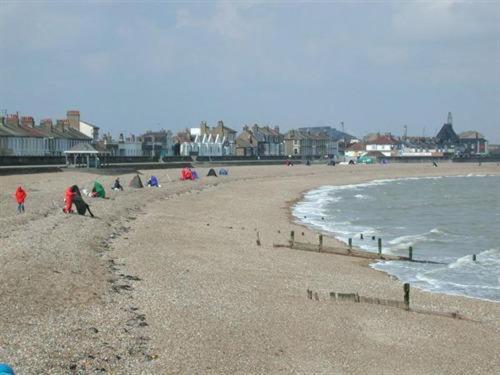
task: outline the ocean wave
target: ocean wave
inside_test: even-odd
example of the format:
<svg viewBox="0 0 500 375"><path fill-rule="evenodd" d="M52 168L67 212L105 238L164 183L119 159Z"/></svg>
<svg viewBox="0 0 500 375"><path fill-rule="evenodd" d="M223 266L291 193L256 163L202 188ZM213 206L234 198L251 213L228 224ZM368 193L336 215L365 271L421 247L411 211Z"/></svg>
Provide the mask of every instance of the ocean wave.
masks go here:
<svg viewBox="0 0 500 375"><path fill-rule="evenodd" d="M436 182L441 179L485 176L470 175L472 176L428 177L411 177L396 179L382 179L364 183L338 186L324 186L306 193L303 200L293 207L292 211L298 222L325 233L331 233L338 239L347 243L349 238L353 238L353 245L368 251L377 252L377 241L372 241L371 236L384 237L383 253L406 254L411 245L421 258L448 263L443 265L435 265L396 261L392 262L382 261L370 266L396 276L402 280L427 291L466 296L500 302L500 252L494 241L495 230L480 227L482 221L494 222L499 213L484 210L485 215L474 218L477 213L483 210L476 207L480 204L470 205L458 206L462 192L470 192L471 182L460 181ZM424 190L425 195L412 197L412 192L419 192L422 186L430 186L426 183L405 186L404 182L410 180L434 180L431 187ZM461 256L476 246L494 246L495 248L476 253L476 261L472 261L472 254ZM403 186L368 190L372 187L386 185L395 181ZM488 182L483 182L484 188L488 189ZM365 240L359 238L360 233L364 234ZM450 206L458 209L449 210Z"/></svg>
<svg viewBox="0 0 500 375"><path fill-rule="evenodd" d="M448 234L446 232L437 228L433 228L428 232L420 234L406 235L397 237L387 242L389 243L391 251L394 251L406 249L410 246L414 246L420 243L433 243L448 242L444 237Z"/></svg>
<svg viewBox="0 0 500 375"><path fill-rule="evenodd" d="M499 268L499 276L500 274L500 249L489 249L476 254L476 261L474 261L472 255L467 255L459 258L454 262L449 264L447 267L451 269L456 268L470 267L472 266L477 268L483 266L490 267L490 266Z"/></svg>
<svg viewBox="0 0 500 375"><path fill-rule="evenodd" d="M356 194L354 197L358 199L368 199L368 197L362 194Z"/></svg>

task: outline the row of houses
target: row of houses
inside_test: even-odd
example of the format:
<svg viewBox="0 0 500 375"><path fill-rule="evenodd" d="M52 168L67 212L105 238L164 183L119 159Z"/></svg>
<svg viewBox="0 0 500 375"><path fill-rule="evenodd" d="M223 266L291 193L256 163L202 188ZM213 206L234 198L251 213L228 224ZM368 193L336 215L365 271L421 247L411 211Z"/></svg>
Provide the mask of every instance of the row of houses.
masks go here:
<svg viewBox="0 0 500 375"><path fill-rule="evenodd" d="M80 120L80 115L78 111L68 111L65 119L56 120L55 124L51 119L43 119L37 126L32 116L19 116L18 113L5 116L0 116L0 155L27 156L62 156L64 152L81 143L91 143L97 140L99 135L99 128L89 123Z"/></svg>
<svg viewBox="0 0 500 375"><path fill-rule="evenodd" d="M147 156L159 159L165 156L229 156L252 157L296 156L308 158L319 156L333 158L344 156L351 159L365 156L388 157L442 157L447 155L464 156L482 155L488 153L488 144L483 135L475 131L469 131L458 134L453 129L451 112L446 122L435 137L397 137L390 134L371 134L361 140L344 132L328 126L318 127L304 127L281 133L279 127L253 125L249 126L245 125L240 133L219 121L213 127L202 121L198 127L189 128L174 135L168 130L148 131L139 136L130 135L126 138L122 133L116 140L108 133L99 138L99 127L81 119L79 110L71 110L66 112L66 118L58 120L44 119L36 126L33 117L14 114L0 117L0 155L31 156L60 156L79 143L89 143L113 156L138 157Z"/></svg>
<svg viewBox="0 0 500 375"><path fill-rule="evenodd" d="M402 158L407 157L432 157L436 158L449 157L467 157L485 155L489 153L487 141L483 135L477 131L472 130L463 132L458 134L454 131L452 121L452 116L450 112L447 121L443 125L438 133L435 137L396 137L389 133L385 134L374 134L366 136L361 142L351 144L345 151L345 156L350 159L359 159L364 157L383 158L398 157Z"/></svg>
<svg viewBox="0 0 500 375"><path fill-rule="evenodd" d="M180 145L178 154L185 156L191 155L206 156L237 156L250 157L289 156L293 155L305 157L322 156L337 157L346 143L358 140L352 136L330 127L302 128L291 130L284 134L280 132L279 127L261 126L257 124L251 126L245 125L239 135L236 130L229 128L220 120L215 127L209 127L206 122L202 122L198 128L192 128L178 134L174 138L173 145Z"/></svg>

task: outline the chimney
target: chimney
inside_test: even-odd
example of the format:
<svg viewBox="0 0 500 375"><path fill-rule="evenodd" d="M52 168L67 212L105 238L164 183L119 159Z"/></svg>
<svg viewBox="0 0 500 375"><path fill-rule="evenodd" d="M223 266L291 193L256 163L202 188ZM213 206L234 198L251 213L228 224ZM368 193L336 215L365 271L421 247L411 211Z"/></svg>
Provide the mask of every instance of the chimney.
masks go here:
<svg viewBox="0 0 500 375"><path fill-rule="evenodd" d="M33 117L29 116L22 116L21 119L21 125L26 127L30 127L33 128L35 124L34 121Z"/></svg>
<svg viewBox="0 0 500 375"><path fill-rule="evenodd" d="M274 130L278 133L280 132L280 130L279 126L274 126Z"/></svg>
<svg viewBox="0 0 500 375"><path fill-rule="evenodd" d="M52 130L53 125L52 120L52 119L48 118L50 119L42 119L40 122L40 127L41 127L47 130Z"/></svg>
<svg viewBox="0 0 500 375"><path fill-rule="evenodd" d="M257 124L254 124L252 127L252 129L254 133L257 132L259 128Z"/></svg>
<svg viewBox="0 0 500 375"><path fill-rule="evenodd" d="M6 124L10 126L19 126L19 118L18 114L11 114L13 115L8 115L6 119Z"/></svg>
<svg viewBox="0 0 500 375"><path fill-rule="evenodd" d="M56 121L56 128L60 131L64 132L69 126L69 121L66 119L60 119Z"/></svg>
<svg viewBox="0 0 500 375"><path fill-rule="evenodd" d="M200 135L204 135L209 133L210 129L206 121L202 121L200 125ZM189 133L188 131L187 133Z"/></svg>
<svg viewBox="0 0 500 375"><path fill-rule="evenodd" d="M80 112L77 110L68 110L67 113L67 119L69 122L69 126L77 130L80 130Z"/></svg>
<svg viewBox="0 0 500 375"><path fill-rule="evenodd" d="M123 133L120 133L119 138L119 142L123 143L124 142L124 138Z"/></svg>

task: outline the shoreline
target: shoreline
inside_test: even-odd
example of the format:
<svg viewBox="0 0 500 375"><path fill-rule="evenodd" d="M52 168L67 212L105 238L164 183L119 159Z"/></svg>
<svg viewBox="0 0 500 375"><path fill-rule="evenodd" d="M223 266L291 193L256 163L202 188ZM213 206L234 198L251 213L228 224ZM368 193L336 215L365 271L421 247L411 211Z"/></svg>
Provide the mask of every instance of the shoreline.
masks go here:
<svg viewBox="0 0 500 375"><path fill-rule="evenodd" d="M19 371L32 373L41 363L54 372L68 372L69 366L88 370L102 368L117 372L158 373L170 372L249 373L304 372L329 373L334 372L367 373L375 369L388 372L455 372L459 369L491 372L500 367L494 348L498 342L500 310L496 304L477 300L412 291L412 302L416 308L445 312L457 311L480 321L476 323L434 316L423 316L392 308L359 304L340 304L331 302L327 293L358 291L365 296L402 299L401 284L388 275L361 265L367 261L349 257L272 248L273 242L286 240L291 229L306 240L316 239L318 234L290 221L290 205L300 194L322 184L375 179L379 177L425 173L425 166L401 167L362 166L354 168L260 166L231 168L229 176L188 181L170 180L167 171L146 171L158 176L164 188L110 192L110 200L88 200L100 219L93 220L75 215L63 215L50 204L52 199L61 199L63 187L74 181L85 184L97 178L86 173L31 178L29 212L24 218L0 209L8 238L3 237L0 258L10 268L2 268L12 280L15 302L27 304L28 319L7 303L4 284L0 284L1 298L12 321L0 323L5 334L0 343L0 354ZM0 180L5 192L18 184L17 177ZM456 173L474 168L451 165L445 172ZM318 291L319 301L307 300L306 289ZM26 321L35 324L37 335L23 328ZM114 177L97 177L108 187ZM59 304L61 308L45 307L47 301ZM381 360L380 349L392 353ZM35 243L38 239L45 243L39 251ZM449 342L455 342L453 351L446 350ZM256 244L256 232L260 233L261 245ZM401 341L401 331L408 331L406 339ZM8 203L2 200L0 206L6 209ZM207 170L199 169L199 175L204 176ZM462 335L467 335L467 342L459 340ZM401 359L407 364L402 371Z"/></svg>
<svg viewBox="0 0 500 375"><path fill-rule="evenodd" d="M329 186L344 186L349 185L356 186L369 183L378 182L413 180L448 178L460 178L498 176L497 174L478 174L456 175L443 175L439 176L424 176L400 177L392 179L386 179L382 180L376 179L363 181L358 183L350 184L325 185L317 186L311 189L300 192L300 197L291 201L289 205L290 215L289 214L290 222L298 225L314 233L320 233L330 238L335 241L337 246L344 248L348 246L347 242L342 241L335 232L312 227L310 227L298 217L293 214L293 210L297 203L304 201L306 194L323 188ZM433 291L417 286L413 286L423 292L439 295L445 295L482 301L498 304L500 304L500 301L463 294L446 291ZM374 268L375 264L387 262L392 260L374 260L366 260L362 266L367 267L397 280L402 284L406 282L397 276L385 270ZM372 253L372 251L367 250L357 245L353 244L351 249L358 251Z"/></svg>
<svg viewBox="0 0 500 375"><path fill-rule="evenodd" d="M341 334L346 319L355 326L376 319L384 331L383 336L399 348L393 335L414 325L411 341L415 340L417 356L432 358L446 354L434 345L430 348L414 336L416 328L425 333L429 328L442 339L457 331L470 330L472 341L467 344L468 350L477 354L484 343L485 336L497 341L497 336L485 332L498 330L499 309L496 303L412 290L412 305L415 309L446 313L456 312L472 318L474 322L402 311L381 306L357 304L336 304L329 301L329 292L356 292L371 297L402 299L402 284L393 277L363 265L367 260L335 255L272 248L273 242L286 240L290 230L295 230L296 238L315 241L317 233L290 220L290 207L304 192L325 184L332 178L345 183L377 179L379 174L414 175L420 168L407 170L364 167L357 169L338 169L330 176L322 174L325 167L287 169L242 169L238 172L251 175L200 193L200 198L185 196L160 204L139 223L131 239L132 249L115 251L128 261L127 270L140 275L150 271L155 276L146 277L137 294L138 303L145 306L149 324L161 331L148 331L159 354L155 369L182 372L210 367L218 372L280 372L278 368L308 372L327 372L335 368L347 370L346 363L328 358L337 345L360 346L355 328ZM154 261L140 257L136 249L154 233L149 229L152 225L169 227L170 234L157 234L150 256ZM362 361L354 366L355 357L348 355L351 371L362 372L374 352L366 348L361 350ZM263 340L274 348L282 347L285 355L277 358L260 350ZM319 304L306 300L306 288L318 291ZM428 373L432 369L422 362L406 358L417 369ZM401 354L391 356L381 368L394 370L399 367L392 361ZM490 370L498 366L497 361L482 349L481 357L488 358ZM453 371L432 359L428 364L445 372ZM194 212L212 212L205 218L197 217ZM173 218L182 211L182 223L176 223ZM322 324L330 325L335 333L322 330ZM245 338L233 332L232 327L245 332ZM261 246L255 244L256 232L260 232ZM313 366L303 353L319 362ZM460 174L453 169L439 173ZM365 339L373 343L373 331ZM175 343L180 344L188 351L180 350ZM185 212L186 203L190 205L189 212ZM462 362L454 354L454 362ZM483 332L480 340L476 330ZM375 311L381 320L371 315ZM461 352L460 345L453 352ZM166 241L175 247L163 245ZM194 337L203 338L200 343ZM463 363L464 368L473 368Z"/></svg>

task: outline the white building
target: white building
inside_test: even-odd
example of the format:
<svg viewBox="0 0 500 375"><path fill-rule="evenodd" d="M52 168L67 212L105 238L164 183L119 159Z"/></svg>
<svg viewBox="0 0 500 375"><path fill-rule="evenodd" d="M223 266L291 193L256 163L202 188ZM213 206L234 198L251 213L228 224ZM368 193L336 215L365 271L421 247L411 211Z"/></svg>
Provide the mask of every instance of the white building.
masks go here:
<svg viewBox="0 0 500 375"><path fill-rule="evenodd" d="M97 142L99 138L99 127L87 122L80 120L80 112L76 110L68 110L67 113L67 119L69 122L70 126L87 136L91 138L95 142Z"/></svg>
<svg viewBox="0 0 500 375"><path fill-rule="evenodd" d="M210 134L206 134L202 136L198 134L193 142L182 142L181 147L180 153L184 156L188 156L194 153L200 156L221 156L226 155L229 151L225 141L225 137L220 138L218 134L215 138Z"/></svg>
<svg viewBox="0 0 500 375"><path fill-rule="evenodd" d="M375 151L381 152L385 156L389 157L393 155L398 152L398 148L399 142L390 136L386 135L382 135L384 136L379 136L372 140L366 142L366 152Z"/></svg>

